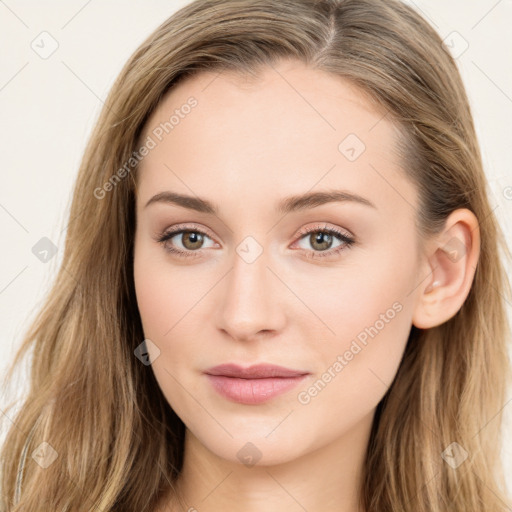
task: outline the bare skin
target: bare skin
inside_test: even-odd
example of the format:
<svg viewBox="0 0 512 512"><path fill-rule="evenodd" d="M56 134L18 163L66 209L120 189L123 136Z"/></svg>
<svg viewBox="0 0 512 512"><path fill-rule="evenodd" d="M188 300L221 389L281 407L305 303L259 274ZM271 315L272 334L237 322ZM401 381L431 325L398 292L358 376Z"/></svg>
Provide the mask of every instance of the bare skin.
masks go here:
<svg viewBox="0 0 512 512"><path fill-rule="evenodd" d="M469 292L479 252L478 222L469 210L456 210L449 218L443 232L425 245L425 252L419 255L414 221L419 192L407 178L393 149L397 132L389 119L354 86L339 78L290 60L262 70L260 80L250 82L236 74L203 73L179 84L163 100L147 122L144 138L192 96L199 102L143 159L138 181L134 275L137 297L145 334L160 351L151 366L166 399L187 426L183 471L176 485L182 497L181 506L170 492L158 505L157 512L181 510L251 512L322 510L359 512L358 491L374 413L398 369L412 324L425 329L445 322L459 310ZM309 372L305 380L292 390L257 405L238 404L215 392L203 372L210 367L227 361L247 366L263 361ZM347 200L327 203L283 214L275 208L279 200L294 195L339 189L360 196L372 205ZM204 198L219 206L216 214L199 212L164 201L146 202L164 190ZM196 233L194 242L181 233L161 244L156 238L178 225ZM443 250L447 243L460 251L457 259ZM325 230L331 228L354 241L350 244ZM168 251L169 246L193 255L184 258ZM257 463L249 466L243 456L249 454ZM306 228L316 228L316 237L302 231Z"/></svg>

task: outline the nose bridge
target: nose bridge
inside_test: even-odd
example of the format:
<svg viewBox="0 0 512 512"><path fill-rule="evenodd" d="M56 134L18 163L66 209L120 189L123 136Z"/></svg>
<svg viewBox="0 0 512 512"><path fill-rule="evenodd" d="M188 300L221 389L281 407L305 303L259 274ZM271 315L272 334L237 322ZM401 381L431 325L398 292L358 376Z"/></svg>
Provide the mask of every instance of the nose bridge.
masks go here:
<svg viewBox="0 0 512 512"><path fill-rule="evenodd" d="M220 307L220 327L236 339L247 339L261 331L275 330L280 328L280 319L283 311L278 307L276 299L278 281L267 267L269 263L268 253L254 237L246 237L236 248L233 257L233 267L226 279L223 298Z"/></svg>

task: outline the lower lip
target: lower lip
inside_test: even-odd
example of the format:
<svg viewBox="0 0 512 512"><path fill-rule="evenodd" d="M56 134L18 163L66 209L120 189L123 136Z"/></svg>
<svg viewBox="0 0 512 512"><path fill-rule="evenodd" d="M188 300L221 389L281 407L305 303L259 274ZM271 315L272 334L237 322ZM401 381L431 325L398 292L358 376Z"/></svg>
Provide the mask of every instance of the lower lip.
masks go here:
<svg viewBox="0 0 512 512"><path fill-rule="evenodd" d="M247 379L206 374L210 382L214 388L219 394L232 401L243 404L258 404L266 402L272 398L288 391L301 382L307 375L302 375L295 377L291 377Z"/></svg>

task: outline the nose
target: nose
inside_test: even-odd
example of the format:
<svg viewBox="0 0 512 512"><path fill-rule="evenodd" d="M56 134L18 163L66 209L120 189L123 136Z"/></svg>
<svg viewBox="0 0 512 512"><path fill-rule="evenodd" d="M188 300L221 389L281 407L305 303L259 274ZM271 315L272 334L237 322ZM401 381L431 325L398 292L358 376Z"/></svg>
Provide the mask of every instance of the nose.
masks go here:
<svg viewBox="0 0 512 512"><path fill-rule="evenodd" d="M265 335L274 334L282 330L285 322L285 314L283 290L285 286L268 267L268 262L265 251L255 261L249 262L238 254L234 255L233 267L225 278L218 307L218 328L234 339L246 341Z"/></svg>

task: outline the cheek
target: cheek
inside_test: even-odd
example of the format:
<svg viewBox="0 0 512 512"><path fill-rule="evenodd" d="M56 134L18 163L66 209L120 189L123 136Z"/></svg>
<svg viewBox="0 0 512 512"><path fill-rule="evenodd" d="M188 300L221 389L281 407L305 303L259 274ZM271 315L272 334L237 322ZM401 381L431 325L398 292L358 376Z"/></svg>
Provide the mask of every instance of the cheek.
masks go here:
<svg viewBox="0 0 512 512"><path fill-rule="evenodd" d="M169 373L176 376L181 375L192 368L196 370L198 355L204 352L204 329L209 317L203 306L208 302L207 294L214 284L212 273L198 271L194 266L181 266L171 263L163 249L159 251L142 244L135 249L134 266L134 277L136 297L145 337L153 342L161 352L151 366L165 394L176 384Z"/></svg>
<svg viewBox="0 0 512 512"><path fill-rule="evenodd" d="M417 283L414 252L409 249L408 253L388 247L381 251L376 251L378 257L369 254L359 260L356 267L332 274L319 272L314 280L316 287L311 287L311 277L301 277L298 293L321 321L314 322L318 326L324 325L319 341L314 348L316 361L315 372L321 379L318 388L323 388L324 381L330 383L324 387L329 389L319 403L324 400L340 402L340 396L344 396L348 403L358 407L363 396L369 405L376 405L393 379L397 371L410 333L413 308L413 296L410 292Z"/></svg>
<svg viewBox="0 0 512 512"><path fill-rule="evenodd" d="M193 360L194 350L199 350L192 341L198 338L190 333L191 327L187 313L198 300L198 294L186 279L186 275L179 269L171 269L169 263L160 255L141 246L135 249L134 268L134 277L136 296L145 338L150 340L158 347L159 353L153 360L151 367L159 386L168 402L178 414L186 416L187 395L178 383L184 380L181 374ZM187 390L192 391L194 383L187 383Z"/></svg>
<svg viewBox="0 0 512 512"><path fill-rule="evenodd" d="M384 333L410 326L410 318L407 312L412 299L410 292L415 281L415 272L410 262L404 262L400 267L401 271L399 275L393 270L397 264L390 262L382 261L370 263L363 268L344 269L336 273L318 272L314 275L303 275L295 279L294 291L307 305L318 321L314 322L328 344L337 343L336 349L343 348L347 341L357 337L363 343L370 335L369 331L380 338ZM314 317L308 314L309 320Z"/></svg>
<svg viewBox="0 0 512 512"><path fill-rule="evenodd" d="M169 329L169 312L173 310L177 302L176 293L169 287L168 278L165 272L160 268L158 264L154 264L144 259L143 255L135 256L134 267L134 278L137 302L144 330L145 336L149 338L158 338L164 334L166 329Z"/></svg>
<svg viewBox="0 0 512 512"><path fill-rule="evenodd" d="M344 298L332 307L332 297L323 297L325 308L319 312L336 334L325 333L311 358L316 361L312 378L298 392L296 398L305 421L311 423L311 429L322 431L325 438L335 438L342 431L348 430L372 412L385 395L397 372L406 346L411 326L411 309L394 287L386 293L377 294L374 285L366 289L354 288L352 295L348 289L338 294L337 298Z"/></svg>
<svg viewBox="0 0 512 512"><path fill-rule="evenodd" d="M189 275L180 268L172 269L162 249L155 250L142 244L135 247L134 266L134 279L137 303L146 337L158 340L163 340L166 334L190 308L189 304L200 291L195 291L195 284L188 279Z"/></svg>

